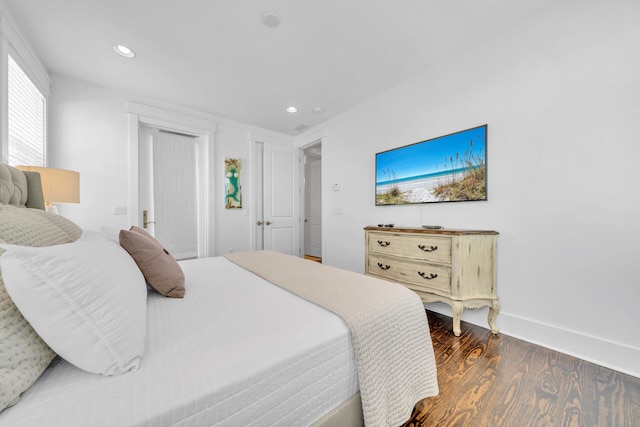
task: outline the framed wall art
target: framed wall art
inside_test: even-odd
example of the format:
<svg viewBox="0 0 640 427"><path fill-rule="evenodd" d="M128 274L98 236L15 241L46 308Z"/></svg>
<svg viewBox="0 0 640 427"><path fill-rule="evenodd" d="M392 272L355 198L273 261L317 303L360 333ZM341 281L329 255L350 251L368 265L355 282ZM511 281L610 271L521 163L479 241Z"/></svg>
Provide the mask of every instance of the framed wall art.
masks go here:
<svg viewBox="0 0 640 427"><path fill-rule="evenodd" d="M225 209L235 209L242 208L241 186L240 182L241 164L240 159L232 158L225 158Z"/></svg>

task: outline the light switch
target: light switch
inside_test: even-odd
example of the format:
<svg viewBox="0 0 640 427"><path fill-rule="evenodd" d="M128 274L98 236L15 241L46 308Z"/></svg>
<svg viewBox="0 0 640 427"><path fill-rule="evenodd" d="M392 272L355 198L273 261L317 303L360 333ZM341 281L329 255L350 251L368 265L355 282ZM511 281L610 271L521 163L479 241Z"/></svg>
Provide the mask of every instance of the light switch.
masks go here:
<svg viewBox="0 0 640 427"><path fill-rule="evenodd" d="M114 206L113 209L113 215L126 215L126 206Z"/></svg>

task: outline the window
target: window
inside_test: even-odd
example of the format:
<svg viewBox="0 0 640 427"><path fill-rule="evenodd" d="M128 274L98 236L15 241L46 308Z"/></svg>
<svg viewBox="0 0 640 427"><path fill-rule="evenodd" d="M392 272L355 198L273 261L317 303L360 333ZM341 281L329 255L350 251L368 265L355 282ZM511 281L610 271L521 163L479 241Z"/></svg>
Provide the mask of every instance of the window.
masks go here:
<svg viewBox="0 0 640 427"><path fill-rule="evenodd" d="M14 166L19 165L46 166L46 98L38 89L13 58L9 54L8 59L8 163Z"/></svg>

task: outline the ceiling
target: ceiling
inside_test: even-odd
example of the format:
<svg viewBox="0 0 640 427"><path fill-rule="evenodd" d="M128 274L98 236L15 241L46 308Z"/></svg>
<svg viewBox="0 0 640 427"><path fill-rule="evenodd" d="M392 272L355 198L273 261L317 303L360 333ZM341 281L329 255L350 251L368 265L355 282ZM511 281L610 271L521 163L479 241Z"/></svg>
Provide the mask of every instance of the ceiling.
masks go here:
<svg viewBox="0 0 640 427"><path fill-rule="evenodd" d="M296 135L422 72L448 55L486 43L533 17L554 0L181 0L4 0L6 5L50 73L55 73L109 87L132 91L148 97L290 135ZM133 60L115 55L112 47L117 43L126 44L138 54ZM276 28L262 24L262 15L268 11L277 12L281 21ZM284 111L291 104L299 108L295 115ZM313 112L314 107L322 107L322 112Z"/></svg>

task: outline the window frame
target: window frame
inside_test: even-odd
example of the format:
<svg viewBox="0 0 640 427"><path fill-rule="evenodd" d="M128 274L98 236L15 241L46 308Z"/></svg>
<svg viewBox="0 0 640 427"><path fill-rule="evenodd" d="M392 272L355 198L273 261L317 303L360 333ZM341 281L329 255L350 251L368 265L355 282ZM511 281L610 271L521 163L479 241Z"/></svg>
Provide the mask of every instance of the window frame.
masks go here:
<svg viewBox="0 0 640 427"><path fill-rule="evenodd" d="M4 4L0 3L0 161L8 164L8 77L9 55L10 55L45 98L46 107L45 126L45 141L46 146L45 153L45 166L47 166L50 151L49 136L49 100L51 93L51 80L46 69Z"/></svg>

